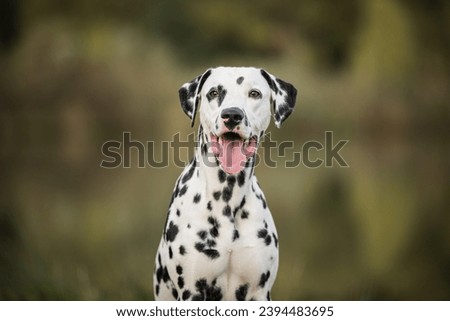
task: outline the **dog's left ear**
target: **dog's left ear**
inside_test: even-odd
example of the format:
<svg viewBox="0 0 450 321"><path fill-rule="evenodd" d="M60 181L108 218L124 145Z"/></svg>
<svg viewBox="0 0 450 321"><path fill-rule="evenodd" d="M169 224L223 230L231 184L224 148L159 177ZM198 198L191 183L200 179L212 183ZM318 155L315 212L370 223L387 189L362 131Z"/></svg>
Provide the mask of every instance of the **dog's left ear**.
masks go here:
<svg viewBox="0 0 450 321"><path fill-rule="evenodd" d="M275 77L267 72L263 69L261 69L261 73L268 83L272 91L272 95L271 100L275 122L276 127L279 128L284 120L293 112L296 100L297 92L296 88L293 85Z"/></svg>
<svg viewBox="0 0 450 321"><path fill-rule="evenodd" d="M200 93L202 89L204 83L211 73L211 69L209 69L201 75L189 82L184 84L179 90L179 97L182 109L187 115L191 120L191 127L193 127L195 121L196 113L200 104L201 98Z"/></svg>

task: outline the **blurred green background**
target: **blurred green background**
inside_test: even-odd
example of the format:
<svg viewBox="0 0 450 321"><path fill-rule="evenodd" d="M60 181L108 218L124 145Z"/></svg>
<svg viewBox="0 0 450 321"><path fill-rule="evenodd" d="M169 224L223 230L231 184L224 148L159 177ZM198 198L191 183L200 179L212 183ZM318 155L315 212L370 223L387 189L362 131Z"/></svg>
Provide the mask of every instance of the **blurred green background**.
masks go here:
<svg viewBox="0 0 450 321"><path fill-rule="evenodd" d="M123 132L131 132L132 138L141 141L169 142L177 131L183 138L193 131L178 102L177 89L212 65L257 65L299 88L297 109L278 131L272 124L269 129L275 141L293 140L298 148L311 139L324 142L324 131L333 131L335 141L348 138L349 142L340 152L350 167L291 168L258 166L256 172L277 224L281 248L280 268L272 297L277 300L450 300L450 123L450 63L449 58L450 2L435 0L250 1L52 0L0 0L0 300L152 300L152 265L175 180L182 170L171 163L167 168L137 168L137 156L133 153L131 169L100 169L102 143L109 140L120 140Z"/></svg>

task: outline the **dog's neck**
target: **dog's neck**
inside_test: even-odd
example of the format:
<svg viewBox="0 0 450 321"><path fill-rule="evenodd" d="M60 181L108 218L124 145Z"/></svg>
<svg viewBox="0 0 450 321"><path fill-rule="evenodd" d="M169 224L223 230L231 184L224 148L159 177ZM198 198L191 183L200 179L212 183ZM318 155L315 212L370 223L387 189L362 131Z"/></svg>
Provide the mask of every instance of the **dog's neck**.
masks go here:
<svg viewBox="0 0 450 321"><path fill-rule="evenodd" d="M215 200L223 200L231 205L239 204L252 187L254 170L255 155L248 159L246 166L242 171L235 175L229 174L222 170L217 159L210 149L210 141L207 135L203 130L202 126L199 127L197 144L195 152L195 160L199 170L199 175L202 181L205 182L205 190L207 197L219 198Z"/></svg>

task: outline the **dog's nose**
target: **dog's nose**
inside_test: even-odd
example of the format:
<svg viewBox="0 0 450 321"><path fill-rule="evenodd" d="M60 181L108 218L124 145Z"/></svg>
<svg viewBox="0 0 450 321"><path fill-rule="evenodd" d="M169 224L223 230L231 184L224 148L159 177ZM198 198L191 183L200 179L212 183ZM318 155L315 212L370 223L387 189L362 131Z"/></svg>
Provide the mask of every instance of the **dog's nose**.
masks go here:
<svg viewBox="0 0 450 321"><path fill-rule="evenodd" d="M221 113L221 117L224 121L225 126L229 129L231 130L232 129L236 126L242 121L244 117L244 113L243 112L240 108L234 107L224 109Z"/></svg>

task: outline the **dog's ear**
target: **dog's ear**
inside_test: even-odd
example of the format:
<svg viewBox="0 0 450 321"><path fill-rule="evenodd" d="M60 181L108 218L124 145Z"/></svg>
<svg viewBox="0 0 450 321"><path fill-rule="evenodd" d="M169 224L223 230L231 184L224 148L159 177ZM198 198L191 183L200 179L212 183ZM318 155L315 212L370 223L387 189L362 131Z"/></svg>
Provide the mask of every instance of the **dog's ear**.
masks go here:
<svg viewBox="0 0 450 321"><path fill-rule="evenodd" d="M193 127L195 121L196 113L200 104L201 98L200 93L202 89L204 83L211 73L211 69L209 69L201 75L189 82L184 84L179 90L179 97L182 109L191 120L191 127Z"/></svg>
<svg viewBox="0 0 450 321"><path fill-rule="evenodd" d="M284 120L293 112L296 100L297 92L296 88L293 85L275 77L267 72L263 69L260 70L262 75L268 83L272 91L271 102L273 110L273 116L275 120L275 124L278 129Z"/></svg>

